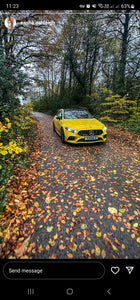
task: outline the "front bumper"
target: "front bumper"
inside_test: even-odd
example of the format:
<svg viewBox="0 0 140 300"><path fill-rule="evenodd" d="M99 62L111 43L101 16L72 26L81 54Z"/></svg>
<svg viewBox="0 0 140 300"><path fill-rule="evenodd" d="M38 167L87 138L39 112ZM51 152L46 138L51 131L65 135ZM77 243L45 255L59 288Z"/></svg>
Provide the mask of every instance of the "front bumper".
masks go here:
<svg viewBox="0 0 140 300"><path fill-rule="evenodd" d="M85 135L85 136L77 134L80 132L77 133L67 132L67 130L65 130L65 141L71 143L90 143L105 142L107 138L107 129L104 133L103 131L102 134L90 136L89 135Z"/></svg>

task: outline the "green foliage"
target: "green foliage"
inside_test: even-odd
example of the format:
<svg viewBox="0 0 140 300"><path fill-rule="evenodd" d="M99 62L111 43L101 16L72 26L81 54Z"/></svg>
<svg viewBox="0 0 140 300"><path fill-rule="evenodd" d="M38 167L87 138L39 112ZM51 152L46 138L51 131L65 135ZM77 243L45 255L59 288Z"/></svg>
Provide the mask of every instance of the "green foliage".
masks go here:
<svg viewBox="0 0 140 300"><path fill-rule="evenodd" d="M33 116L29 113L33 110L31 102L27 104L22 105L24 106L18 106L16 110L12 119L13 128L11 132L11 136L12 138L16 138L18 142L21 146L24 146L25 144L25 140L28 145L28 147L32 148L33 140L35 133L35 125L36 123L32 117Z"/></svg>
<svg viewBox="0 0 140 300"><path fill-rule="evenodd" d="M44 95L41 99L32 101L33 105L33 109L36 111L49 113L54 115L58 109L62 107L66 108L74 106L81 105L84 101L86 97L84 96L83 95L81 90L78 85L70 94L69 89L70 88L65 88L63 91L63 93L50 96Z"/></svg>
<svg viewBox="0 0 140 300"><path fill-rule="evenodd" d="M18 95L23 93L22 92L22 88L24 87L25 81L26 76L20 71L21 64L20 60L16 59L17 60L12 63L10 59L10 58L4 55L2 47L0 47L0 120L4 120L5 117L9 117L11 119L15 109L19 106L19 102Z"/></svg>
<svg viewBox="0 0 140 300"><path fill-rule="evenodd" d="M23 106L19 106L16 110L12 120L5 118L5 122L3 125L0 121L0 212L4 209L7 200L6 187L7 183L12 179L13 172L15 168L21 168L26 169L26 165L31 161L29 157L29 151L32 150L35 134L36 123L30 115L29 113L32 109L31 104L28 104Z"/></svg>
<svg viewBox="0 0 140 300"><path fill-rule="evenodd" d="M131 131L136 131L139 135L140 131L140 108L138 104L137 100L130 100L128 93L123 97L117 94L114 95L110 90L101 85L97 87L95 92L90 96L86 95L87 96L80 97L80 95L76 89L70 95L68 88L63 90L62 94L50 97L44 96L38 101L33 101L33 107L35 111L45 112L54 115L59 108L64 107L62 108L77 106L79 107L84 105L96 118L98 118L105 123L107 123L112 126L115 126L125 128Z"/></svg>
<svg viewBox="0 0 140 300"><path fill-rule="evenodd" d="M106 97L103 103L101 103L103 110L101 114L102 115L100 119L107 122L112 125L115 123L116 125L114 126L120 126L127 129L135 131L140 132L140 120L139 122L140 116L140 109L137 105L137 101L135 100L130 100L128 94L124 95L124 98L117 94L115 95L112 94L107 97Z"/></svg>
<svg viewBox="0 0 140 300"><path fill-rule="evenodd" d="M140 106L139 109L134 113L133 113L128 121L127 126L130 131L133 131L140 135Z"/></svg>
<svg viewBox="0 0 140 300"><path fill-rule="evenodd" d="M16 155L24 151L22 148L20 148L14 140L10 141L10 138L8 138L10 136L9 132L11 128L11 124L9 119L7 118L5 118L5 122L6 121L4 125L0 122L0 167L1 171L0 176L0 192L1 196L0 203L0 212L6 204L7 195L6 194L6 185L8 181L12 174L13 164L16 160Z"/></svg>

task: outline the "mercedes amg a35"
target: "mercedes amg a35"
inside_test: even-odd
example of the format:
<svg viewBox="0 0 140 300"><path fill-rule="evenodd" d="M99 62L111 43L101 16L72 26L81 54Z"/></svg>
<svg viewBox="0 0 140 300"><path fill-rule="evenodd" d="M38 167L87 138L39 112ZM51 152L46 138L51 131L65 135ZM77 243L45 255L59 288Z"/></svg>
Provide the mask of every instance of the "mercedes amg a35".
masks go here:
<svg viewBox="0 0 140 300"><path fill-rule="evenodd" d="M62 137L61 138L62 142L77 143L90 143L101 142L105 142L107 138L107 129L105 125L93 117L87 110L83 109L59 109L57 113L58 114L54 116L53 121L53 131L58 133L57 134Z"/></svg>

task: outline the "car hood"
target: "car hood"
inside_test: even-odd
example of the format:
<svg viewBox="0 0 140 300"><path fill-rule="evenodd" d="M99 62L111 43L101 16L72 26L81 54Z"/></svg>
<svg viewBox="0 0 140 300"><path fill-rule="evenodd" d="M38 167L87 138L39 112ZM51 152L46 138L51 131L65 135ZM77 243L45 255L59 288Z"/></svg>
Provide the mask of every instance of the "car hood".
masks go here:
<svg viewBox="0 0 140 300"><path fill-rule="evenodd" d="M92 119L64 119L63 121L63 125L69 127L73 129L84 130L89 129L87 130L94 129L103 129L105 125L96 119L94 118Z"/></svg>

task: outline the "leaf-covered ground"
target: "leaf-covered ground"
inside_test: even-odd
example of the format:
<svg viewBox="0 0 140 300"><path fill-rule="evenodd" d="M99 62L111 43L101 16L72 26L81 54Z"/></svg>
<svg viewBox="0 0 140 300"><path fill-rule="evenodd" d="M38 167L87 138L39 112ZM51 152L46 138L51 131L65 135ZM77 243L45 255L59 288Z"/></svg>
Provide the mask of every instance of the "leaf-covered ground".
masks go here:
<svg viewBox="0 0 140 300"><path fill-rule="evenodd" d="M28 174L27 187L25 179L22 183L22 187L19 194L25 196L19 204L15 217L12 218L12 233L10 228L6 233L6 237L2 246L2 257L29 258L53 258L61 259L80 258L78 259L87 258L91 259L100 258L140 258L140 179L139 172L140 168L139 157L139 139L131 134L118 129L108 128L108 138L106 144L88 144L78 145L62 144L59 136L52 131L52 116L40 113L35 113L36 118L40 124L40 137L37 142L41 144L40 152L35 159L36 163L32 164L32 168ZM16 196L17 201L20 201L20 197Z"/></svg>

